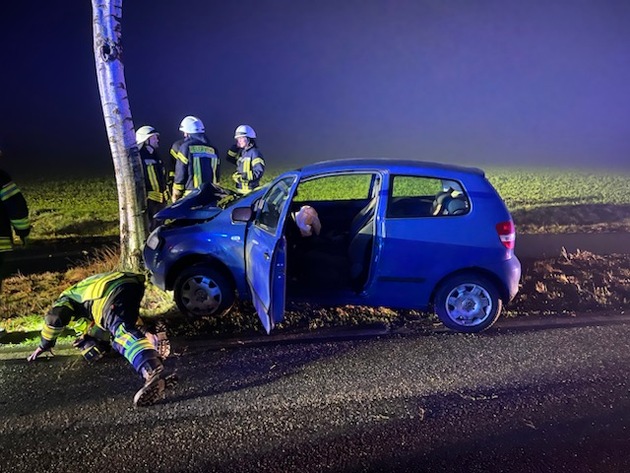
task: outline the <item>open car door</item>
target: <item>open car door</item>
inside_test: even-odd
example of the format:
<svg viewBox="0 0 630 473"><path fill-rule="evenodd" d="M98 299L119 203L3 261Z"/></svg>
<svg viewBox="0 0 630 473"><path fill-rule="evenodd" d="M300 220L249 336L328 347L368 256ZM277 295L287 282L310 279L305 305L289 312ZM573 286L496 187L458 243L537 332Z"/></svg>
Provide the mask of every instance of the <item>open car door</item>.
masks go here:
<svg viewBox="0 0 630 473"><path fill-rule="evenodd" d="M283 320L285 304L286 282L286 240L283 233L285 220L288 216L290 203L299 181L298 173L284 176L270 186L267 192L256 205L256 211L254 219L248 230L245 247L245 260L247 281L251 291L254 305L265 330L269 333L275 325Z"/></svg>

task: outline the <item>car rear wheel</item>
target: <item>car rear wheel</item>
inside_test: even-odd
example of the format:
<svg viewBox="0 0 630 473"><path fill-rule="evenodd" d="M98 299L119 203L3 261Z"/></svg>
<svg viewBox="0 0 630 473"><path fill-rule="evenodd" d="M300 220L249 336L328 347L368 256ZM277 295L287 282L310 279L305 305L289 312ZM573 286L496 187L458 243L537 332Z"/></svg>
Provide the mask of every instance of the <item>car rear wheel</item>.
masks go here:
<svg viewBox="0 0 630 473"><path fill-rule="evenodd" d="M475 333L485 330L494 324L500 315L502 308L502 301L495 285L485 277L470 274L456 276L441 284L436 293L434 301L434 310L441 322L448 328L458 332Z"/></svg>
<svg viewBox="0 0 630 473"><path fill-rule="evenodd" d="M235 290L233 285L222 273L207 265L194 265L183 270L177 278L174 287L174 297L176 304L181 312L190 318L199 318L205 316L218 316L223 314L231 308L235 300Z"/></svg>

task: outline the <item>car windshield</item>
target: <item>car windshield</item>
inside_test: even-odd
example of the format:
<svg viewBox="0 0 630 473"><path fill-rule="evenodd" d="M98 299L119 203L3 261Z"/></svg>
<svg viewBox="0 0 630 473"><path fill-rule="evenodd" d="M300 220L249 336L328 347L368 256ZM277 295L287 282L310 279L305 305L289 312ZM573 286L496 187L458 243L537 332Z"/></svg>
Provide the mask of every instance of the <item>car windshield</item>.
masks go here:
<svg viewBox="0 0 630 473"><path fill-rule="evenodd" d="M203 208L215 207L216 208L225 209L233 205L246 196L237 193L231 190L212 183L206 183L200 188L195 190L187 198L189 202L189 208L193 210L199 210Z"/></svg>

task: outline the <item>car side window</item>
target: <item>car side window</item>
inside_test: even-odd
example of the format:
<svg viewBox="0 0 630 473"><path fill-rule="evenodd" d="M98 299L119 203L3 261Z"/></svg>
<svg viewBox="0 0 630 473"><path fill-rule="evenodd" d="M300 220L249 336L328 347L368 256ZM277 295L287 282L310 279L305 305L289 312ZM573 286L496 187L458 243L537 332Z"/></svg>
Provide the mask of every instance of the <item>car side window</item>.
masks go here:
<svg viewBox="0 0 630 473"><path fill-rule="evenodd" d="M395 175L392 179L392 183L386 213L386 218L407 218L430 217L450 215L461 215L468 212L469 202L460 183L456 181L431 177Z"/></svg>
<svg viewBox="0 0 630 473"><path fill-rule="evenodd" d="M299 185L297 194L294 200L296 203L316 201L357 200L368 200L371 196L372 188L375 186L374 181L378 176L370 173L359 174L359 172L339 175L329 175L302 182Z"/></svg>
<svg viewBox="0 0 630 473"><path fill-rule="evenodd" d="M287 200L290 188L294 180L294 177L288 177L279 181L269 189L265 195L257 205L258 209L256 216L253 224L273 233L277 229L284 204Z"/></svg>

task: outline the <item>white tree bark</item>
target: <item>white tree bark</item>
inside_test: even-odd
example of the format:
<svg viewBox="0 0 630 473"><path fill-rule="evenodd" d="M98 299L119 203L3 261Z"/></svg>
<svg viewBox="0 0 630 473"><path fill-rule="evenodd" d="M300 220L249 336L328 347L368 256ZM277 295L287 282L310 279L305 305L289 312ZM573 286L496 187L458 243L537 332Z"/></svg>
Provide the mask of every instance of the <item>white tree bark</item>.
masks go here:
<svg viewBox="0 0 630 473"><path fill-rule="evenodd" d="M107 133L113 161L117 185L120 214L121 269L141 272L143 267L141 251L148 232L148 220L146 214L145 188L142 167L137 146L124 75L124 68L122 60L121 34L122 0L92 0L94 54L100 95Z"/></svg>

